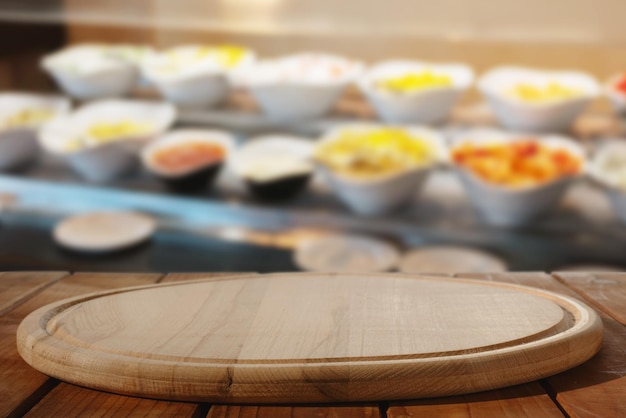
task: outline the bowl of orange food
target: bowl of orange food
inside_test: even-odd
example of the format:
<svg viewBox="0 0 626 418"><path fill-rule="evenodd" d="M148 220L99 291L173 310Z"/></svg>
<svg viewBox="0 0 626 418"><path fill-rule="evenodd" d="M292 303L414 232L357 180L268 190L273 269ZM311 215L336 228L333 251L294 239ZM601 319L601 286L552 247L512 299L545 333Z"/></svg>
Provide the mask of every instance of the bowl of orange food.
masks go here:
<svg viewBox="0 0 626 418"><path fill-rule="evenodd" d="M233 136L226 132L214 130L182 129L168 133L147 146L142 150L141 159L144 166L148 171L162 180L171 188L178 191L199 191L204 190L211 186L224 163L234 148L235 140Z"/></svg>
<svg viewBox="0 0 626 418"><path fill-rule="evenodd" d="M479 89L488 102L500 124L506 128L516 131L527 132L558 132L569 128L576 118L584 111L591 101L599 95L600 89L595 79L584 73L576 71L547 71L518 67L500 67L490 71L480 78L478 85Z"/></svg>
<svg viewBox="0 0 626 418"><path fill-rule="evenodd" d="M527 136L494 131L475 131L456 138L451 148L451 160L474 206L487 223L500 226L519 226L529 223L556 206L571 183L585 171L585 151L579 144L563 136Z"/></svg>

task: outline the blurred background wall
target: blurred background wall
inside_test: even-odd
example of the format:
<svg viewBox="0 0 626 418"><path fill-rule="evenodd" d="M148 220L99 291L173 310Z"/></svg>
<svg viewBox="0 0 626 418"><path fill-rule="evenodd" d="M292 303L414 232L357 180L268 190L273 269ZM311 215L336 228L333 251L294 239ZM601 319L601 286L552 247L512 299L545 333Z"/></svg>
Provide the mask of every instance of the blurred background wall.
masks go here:
<svg viewBox="0 0 626 418"><path fill-rule="evenodd" d="M479 71L501 63L512 63L557 68L575 67L587 70L602 78L626 67L626 31L623 24L626 13L626 0L395 0L83 0L5 0L0 3L0 20L28 24L43 23L63 25L67 42L108 41L149 42L161 46L190 42L239 42L255 48L263 55L277 55L302 50L320 50L351 55L370 61L398 57L462 61L470 63Z"/></svg>

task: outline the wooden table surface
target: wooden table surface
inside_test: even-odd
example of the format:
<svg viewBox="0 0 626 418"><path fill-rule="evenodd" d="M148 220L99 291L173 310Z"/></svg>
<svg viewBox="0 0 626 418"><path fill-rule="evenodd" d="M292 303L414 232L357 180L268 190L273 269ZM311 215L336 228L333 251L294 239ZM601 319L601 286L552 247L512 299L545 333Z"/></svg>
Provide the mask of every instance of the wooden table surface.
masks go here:
<svg viewBox="0 0 626 418"><path fill-rule="evenodd" d="M600 353L583 365L546 379L512 387L464 396L398 402L343 405L287 405L265 406L243 405L216 405L160 401L116 395L87 389L60 382L36 371L23 362L17 353L15 338L17 327L26 315L37 308L60 299L85 293L123 287L206 277L212 274L128 274L44 272L0 272L0 417L84 417L123 416L157 417L361 417L366 418L439 417L626 417L626 273L556 273L552 275L541 273L465 274L455 275L461 280L467 277L521 284L549 290L576 297L592 306L603 318L605 329L604 342Z"/></svg>

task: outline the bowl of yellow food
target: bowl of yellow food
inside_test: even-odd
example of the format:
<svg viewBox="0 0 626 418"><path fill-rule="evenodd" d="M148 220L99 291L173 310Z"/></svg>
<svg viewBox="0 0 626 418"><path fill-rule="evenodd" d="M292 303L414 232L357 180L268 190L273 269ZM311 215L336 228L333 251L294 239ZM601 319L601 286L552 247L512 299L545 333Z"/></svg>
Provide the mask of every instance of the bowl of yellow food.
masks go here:
<svg viewBox="0 0 626 418"><path fill-rule="evenodd" d="M171 104L134 100L121 100L112 99L93 102L82 107L65 117L48 124L40 132L39 140L43 148L50 153L66 160L77 173L89 181L96 182L110 181L124 174L138 164L137 157L142 146L165 131L173 124L176 114L175 108Z"/></svg>
<svg viewBox="0 0 626 418"><path fill-rule="evenodd" d="M436 124L446 120L452 107L463 93L471 86L474 76L472 69L462 64L439 64L416 61L408 61L400 60L382 63L374 66L359 80L358 84L361 90L382 120L389 123L413 123Z"/></svg>
<svg viewBox="0 0 626 418"><path fill-rule="evenodd" d="M378 215L394 210L410 202L419 192L432 168L447 158L447 153L443 139L436 131L423 127L388 126L372 124L345 125L331 131L319 142L314 151L314 159L318 165L326 181L341 200L354 212L364 215Z"/></svg>
<svg viewBox="0 0 626 418"><path fill-rule="evenodd" d="M136 86L139 79L139 68L141 61L151 54L151 50L147 47L127 45L93 44L79 44L64 49L44 57L40 63L43 68L68 95L81 100L89 100L125 96Z"/></svg>
<svg viewBox="0 0 626 418"><path fill-rule="evenodd" d="M588 173L591 179L599 186L604 189L613 207L615 212L622 222L626 222L626 142L623 139L619 140L610 140L601 145L594 154L589 164Z"/></svg>
<svg viewBox="0 0 626 418"><path fill-rule="evenodd" d="M475 130L464 134L454 139L450 151L450 159L472 203L486 223L498 226L515 227L528 224L555 207L559 202L570 184L582 175L586 169L585 151L578 143L566 137L555 135L540 136L523 135L491 130Z"/></svg>
<svg viewBox="0 0 626 418"><path fill-rule="evenodd" d="M486 73L479 81L478 85L501 125L509 129L524 132L557 132L565 130L570 127L576 118L584 111L591 101L599 95L600 89L596 80L585 73L574 71L544 71L519 67L500 67Z"/></svg>
<svg viewBox="0 0 626 418"><path fill-rule="evenodd" d="M70 101L64 97L22 93L0 93L0 170L9 170L20 167L34 159L38 153L37 136L38 130L45 124L65 115L70 110Z"/></svg>
<svg viewBox="0 0 626 418"><path fill-rule="evenodd" d="M188 45L174 48L155 54L143 63L142 69L143 75L149 82L153 83L165 99L179 106L192 107L216 106L226 98L230 88L230 75L234 70L243 68L251 64L255 59L253 52L243 47L231 45Z"/></svg>
<svg viewBox="0 0 626 418"><path fill-rule="evenodd" d="M265 114L272 120L284 122L315 119L323 116L329 112L347 86L354 81L362 73L363 65L359 62L337 56L313 53L303 53L277 59L260 61L249 67L234 73L233 78L235 83L239 86L248 89Z"/></svg>

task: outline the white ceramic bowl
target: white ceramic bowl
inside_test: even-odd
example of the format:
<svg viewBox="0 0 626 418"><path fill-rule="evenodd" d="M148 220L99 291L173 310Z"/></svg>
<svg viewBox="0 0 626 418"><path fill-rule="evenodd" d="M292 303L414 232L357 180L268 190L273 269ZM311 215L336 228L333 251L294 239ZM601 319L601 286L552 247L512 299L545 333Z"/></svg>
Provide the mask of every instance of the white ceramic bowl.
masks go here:
<svg viewBox="0 0 626 418"><path fill-rule="evenodd" d="M471 68L462 64L440 64L416 61L399 60L386 62L374 66L363 76L359 80L358 84L361 90L383 121L390 123L412 123L435 124L446 120L452 107L458 99L471 85L474 78L474 74ZM376 86L377 81L393 77L399 77L411 73L419 74L425 71L430 71L435 74L448 76L451 80L451 86L426 88L410 92L394 92L382 89Z"/></svg>
<svg viewBox="0 0 626 418"><path fill-rule="evenodd" d="M32 160L38 154L37 133L41 126L67 114L71 105L69 100L64 97L22 93L0 93L0 170L11 170ZM11 127L5 126L5 121L15 115L30 109L34 110L43 109L51 111L54 115L45 123Z"/></svg>
<svg viewBox="0 0 626 418"><path fill-rule="evenodd" d="M547 71L518 67L500 67L490 71L480 78L478 85L501 125L512 130L524 132L558 132L567 129L573 122L585 109L592 100L598 96L600 89L595 79L585 73L574 71ZM523 83L534 85L544 85L553 81L563 86L580 90L581 94L571 98L535 103L526 102L511 96L506 92L518 84Z"/></svg>
<svg viewBox="0 0 626 418"><path fill-rule="evenodd" d="M149 141L167 130L175 120L176 111L172 105L164 103L130 100L120 100L110 99L87 104L68 116L57 120L45 126L40 133L40 143L45 150L67 160L68 164L80 175L89 181L96 182L103 182L111 180L123 174L132 168L137 162L137 155L141 147ZM121 138L101 145L86 146L76 149L71 145L85 136L85 132L95 123L126 121L131 119L133 122L149 124L151 128L149 132L138 135Z"/></svg>
<svg viewBox="0 0 626 418"><path fill-rule="evenodd" d="M44 57L41 62L43 69L48 72L65 93L73 97L82 100L90 100L123 96L136 86L139 76L138 66L132 62L106 53L108 47L106 45L85 44L66 48L60 51Z"/></svg>
<svg viewBox="0 0 626 418"><path fill-rule="evenodd" d="M319 118L329 112L346 87L358 77L363 69L363 64L336 56L320 54L298 54L279 59L262 61L243 70L235 72L233 77L236 84L248 89L266 115L273 120L284 122ZM333 76L333 69L341 72Z"/></svg>
<svg viewBox="0 0 626 418"><path fill-rule="evenodd" d="M622 115L626 114L626 92L619 91L615 86L621 80L626 79L626 74L621 73L613 76L603 85L604 92L608 98L611 102L615 110L618 114Z"/></svg>
<svg viewBox="0 0 626 418"><path fill-rule="evenodd" d="M150 143L141 151L141 159L144 167L151 173L162 179L173 188L183 190L204 189L214 180L223 164L226 164L232 154L235 147L235 138L229 133L224 131L203 129L178 129L170 132ZM154 161L154 153L177 144L191 143L200 142L222 146L224 152L224 158L218 161L184 170L174 172L158 165Z"/></svg>
<svg viewBox="0 0 626 418"><path fill-rule="evenodd" d="M486 223L498 226L515 227L527 224L557 205L570 184L584 173L586 161L584 148L572 140L563 136L549 135L536 138L544 145L555 148L562 148L579 157L582 161L582 165L579 175L559 178L553 181L533 186L515 188L491 183L481 178L468 169L458 165L453 165L472 203ZM476 144L508 143L526 137L522 135L492 130L476 130L464 134L454 139L450 149L451 156L458 146L468 142Z"/></svg>
<svg viewBox="0 0 626 418"><path fill-rule="evenodd" d="M190 57L203 47L199 45L188 45L171 49L154 55L143 63L142 72L145 78L150 82L155 85L165 99L177 105L185 107L201 107L218 105L226 98L230 90L229 79L229 74L237 68L244 68L252 64L256 57L249 49L234 68L226 68L221 65L213 58L208 57L204 59L192 61ZM180 63L172 64L172 56L179 56ZM188 64L183 64L186 60L190 60Z"/></svg>
<svg viewBox="0 0 626 418"><path fill-rule="evenodd" d="M613 207L615 212L622 222L626 222L626 184L620 185L618 181L610 177L601 167L605 162L607 157L621 156L620 161L626 161L626 143L623 139L610 141L602 145L595 153L588 166L588 174L591 179L605 191Z"/></svg>
<svg viewBox="0 0 626 418"><path fill-rule="evenodd" d="M342 175L323 164L319 164L320 169L327 183L339 198L345 204L354 212L361 215L379 215L393 210L406 203L419 192L426 180L432 168L439 163L447 160L447 151L442 136L434 130L424 127L413 126L405 127L412 135L429 143L434 151L433 162L391 175L369 178ZM366 124L357 124L353 125L345 125L334 129L321 139L319 145L335 141L344 130L361 130L365 131L382 127L382 125Z"/></svg>

